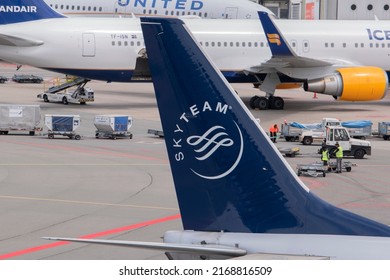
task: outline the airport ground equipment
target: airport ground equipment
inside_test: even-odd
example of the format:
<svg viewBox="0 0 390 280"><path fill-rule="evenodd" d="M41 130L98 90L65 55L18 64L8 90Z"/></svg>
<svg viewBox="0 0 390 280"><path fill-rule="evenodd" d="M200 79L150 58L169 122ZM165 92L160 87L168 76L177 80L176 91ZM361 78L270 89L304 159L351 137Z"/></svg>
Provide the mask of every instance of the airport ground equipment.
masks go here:
<svg viewBox="0 0 390 280"><path fill-rule="evenodd" d="M281 133L283 137L284 137L286 141L299 141L297 140L303 141L303 138L300 140L300 136L301 136L303 132L310 131L315 134L319 133L324 133L325 127L331 125L331 126L340 125L341 123L338 119L332 118L323 118L322 121L323 122L305 124L297 123L299 122L283 123L281 126ZM304 140L307 141L307 139Z"/></svg>
<svg viewBox="0 0 390 280"><path fill-rule="evenodd" d="M66 105L70 103L79 104L85 104L88 102L94 102L94 93L93 89L84 86L91 80L85 78L77 77L78 78L68 80L64 83L54 86L50 87L49 89L44 92L37 95L37 98L43 99L45 103L46 102L60 102ZM76 87L75 91L67 91L72 87Z"/></svg>
<svg viewBox="0 0 390 280"><path fill-rule="evenodd" d="M4 76L0 76L0 83L5 83L7 80L8 82L8 78Z"/></svg>
<svg viewBox="0 0 390 280"><path fill-rule="evenodd" d="M95 137L98 138L109 138L113 139L120 138L127 138L132 139L133 134L130 131L133 122L132 117L125 115L96 115L94 119L94 124L96 128Z"/></svg>
<svg viewBox="0 0 390 280"><path fill-rule="evenodd" d="M0 134L6 135L11 131L25 131L29 132L29 135L35 135L35 132L41 130L40 123L41 118L40 109L40 105L20 105L0 104Z"/></svg>
<svg viewBox="0 0 390 280"><path fill-rule="evenodd" d="M297 167L297 175L299 176L304 175L308 175L313 177L317 177L318 175L322 175L324 178L326 175L327 166L323 166L323 163L310 163L308 164L298 164Z"/></svg>
<svg viewBox="0 0 390 280"><path fill-rule="evenodd" d="M347 156L352 156L357 159L362 159L366 155L371 155L371 143L366 140L356 139L351 137L349 133L347 128L340 126L330 126L326 128L325 141L322 143L323 147L327 147L331 156L332 157L336 148L335 144L338 143L343 149L343 153L344 157ZM317 152L320 153L320 150Z"/></svg>
<svg viewBox="0 0 390 280"><path fill-rule="evenodd" d="M71 139L80 140L81 136L74 131L80 126L81 120L79 115L50 115L46 114L44 119L45 125L48 130L48 138L53 139L55 135L59 135L68 137Z"/></svg>
<svg viewBox="0 0 390 280"><path fill-rule="evenodd" d="M317 142L321 142L325 139L326 127L331 126L340 126L344 127L348 130L350 137L358 139L365 139L372 135L372 122L368 120L350 121L346 122L342 122L338 120L332 121L332 119L328 118L324 118L318 129L303 130L299 137L300 142L305 145L309 145L316 141Z"/></svg>
<svg viewBox="0 0 390 280"><path fill-rule="evenodd" d="M292 148L278 148L279 152L283 154L287 157L294 157L300 153L300 149L298 147L294 147Z"/></svg>
<svg viewBox="0 0 390 280"><path fill-rule="evenodd" d="M165 137L164 136L164 132L162 130L148 129L147 133L150 134L157 136L161 138Z"/></svg>
<svg viewBox="0 0 390 280"><path fill-rule="evenodd" d="M390 138L390 122L379 122L378 125L378 133L381 138L382 136L384 140L389 140Z"/></svg>
<svg viewBox="0 0 390 280"><path fill-rule="evenodd" d="M35 75L30 75L20 74L16 75L16 73L12 78L13 81L19 83L41 83L43 82L43 78Z"/></svg>
<svg viewBox="0 0 390 280"><path fill-rule="evenodd" d="M342 163L342 170L346 171L347 172L351 172L352 168L352 166L356 166L356 164L351 163L353 162L343 160ZM328 161L328 165L327 172L336 171L337 167L337 161Z"/></svg>

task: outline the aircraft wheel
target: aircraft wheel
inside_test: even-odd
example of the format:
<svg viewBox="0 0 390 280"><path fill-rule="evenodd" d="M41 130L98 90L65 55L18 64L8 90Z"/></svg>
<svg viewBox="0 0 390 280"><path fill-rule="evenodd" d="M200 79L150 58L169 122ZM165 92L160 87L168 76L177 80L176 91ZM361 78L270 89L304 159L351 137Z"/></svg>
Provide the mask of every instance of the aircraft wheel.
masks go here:
<svg viewBox="0 0 390 280"><path fill-rule="evenodd" d="M65 97L63 97L62 102L63 104L67 105L68 103L67 98Z"/></svg>
<svg viewBox="0 0 390 280"><path fill-rule="evenodd" d="M255 107L259 109L260 110L264 110L268 109L269 105L269 102L267 98L263 97L258 97L260 98L256 99L254 103L255 103Z"/></svg>
<svg viewBox="0 0 390 280"><path fill-rule="evenodd" d="M284 107L284 102L283 98L279 97L275 97L273 96L269 98L269 102L270 106L271 109L280 110L282 110Z"/></svg>
<svg viewBox="0 0 390 280"><path fill-rule="evenodd" d="M249 103L251 109L255 109L256 108L255 101L260 97L256 95L252 97L251 96Z"/></svg>
<svg viewBox="0 0 390 280"><path fill-rule="evenodd" d="M49 102L48 96L45 94L43 97L44 102Z"/></svg>

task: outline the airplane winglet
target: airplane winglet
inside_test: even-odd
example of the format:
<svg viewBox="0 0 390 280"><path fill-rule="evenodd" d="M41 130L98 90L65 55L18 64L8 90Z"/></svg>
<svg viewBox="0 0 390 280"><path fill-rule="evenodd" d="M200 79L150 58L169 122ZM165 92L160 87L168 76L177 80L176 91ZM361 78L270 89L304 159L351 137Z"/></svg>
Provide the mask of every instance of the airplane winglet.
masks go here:
<svg viewBox="0 0 390 280"><path fill-rule="evenodd" d="M272 17L268 13L259 11L258 14L266 36L269 45L273 56L296 56L295 52L292 50L284 37L280 31L274 23L270 17Z"/></svg>

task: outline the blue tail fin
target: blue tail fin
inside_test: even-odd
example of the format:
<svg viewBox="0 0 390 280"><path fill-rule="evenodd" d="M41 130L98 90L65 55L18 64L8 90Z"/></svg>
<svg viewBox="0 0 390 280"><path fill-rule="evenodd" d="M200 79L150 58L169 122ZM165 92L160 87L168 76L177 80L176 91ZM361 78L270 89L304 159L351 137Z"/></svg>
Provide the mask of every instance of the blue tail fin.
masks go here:
<svg viewBox="0 0 390 280"><path fill-rule="evenodd" d="M59 18L64 16L58 13L52 9L42 0L1 0L0 7L0 24L7 24L23 22L28 21L51 18Z"/></svg>
<svg viewBox="0 0 390 280"><path fill-rule="evenodd" d="M217 69L202 51L182 21L175 19L142 18L142 27L166 143L184 228L188 230L269 233L297 233L390 236L390 229L386 226L335 207L318 198L307 189L280 155L259 125Z"/></svg>
<svg viewBox="0 0 390 280"><path fill-rule="evenodd" d="M262 25L269 45L273 56L296 56L295 52L291 48L282 34L272 21L269 14L264 12L258 12L259 17Z"/></svg>

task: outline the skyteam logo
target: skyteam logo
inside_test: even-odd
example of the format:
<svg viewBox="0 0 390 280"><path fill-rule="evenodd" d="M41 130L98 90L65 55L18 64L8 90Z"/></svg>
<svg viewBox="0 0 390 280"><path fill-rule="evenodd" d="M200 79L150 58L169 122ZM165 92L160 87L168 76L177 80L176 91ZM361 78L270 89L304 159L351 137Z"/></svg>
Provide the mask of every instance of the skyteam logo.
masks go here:
<svg viewBox="0 0 390 280"><path fill-rule="evenodd" d="M240 161L243 153L243 139L241 131L237 123L225 121L224 117L229 109L228 105L219 103L212 105L207 101L199 107L196 105L190 107L190 113L185 113L181 115L174 131L173 147L177 149L175 155L176 162L184 164L195 174L201 178L213 180L222 178L228 175L236 168ZM199 119L208 119L207 123L210 123L209 127L205 127L199 123Z"/></svg>
<svg viewBox="0 0 390 280"><path fill-rule="evenodd" d="M270 43L277 44L279 46L281 45L280 36L277 34L267 34L267 35L269 42Z"/></svg>

